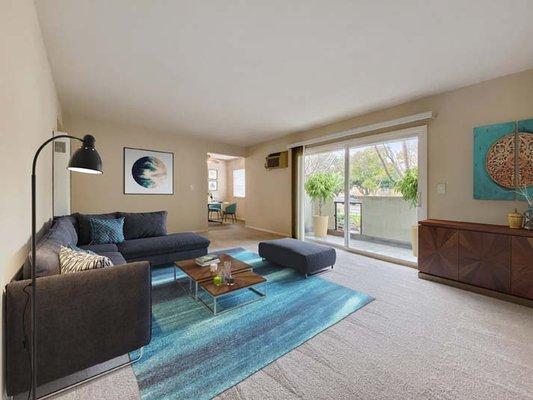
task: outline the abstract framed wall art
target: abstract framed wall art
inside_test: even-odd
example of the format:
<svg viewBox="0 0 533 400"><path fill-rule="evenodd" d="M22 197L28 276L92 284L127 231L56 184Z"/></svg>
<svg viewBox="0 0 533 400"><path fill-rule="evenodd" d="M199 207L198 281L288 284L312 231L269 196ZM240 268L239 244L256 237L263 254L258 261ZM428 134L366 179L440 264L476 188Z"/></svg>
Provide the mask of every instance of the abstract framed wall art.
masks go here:
<svg viewBox="0 0 533 400"><path fill-rule="evenodd" d="M208 190L211 191L217 191L218 189L218 181L216 180L209 180L208 183Z"/></svg>
<svg viewBox="0 0 533 400"><path fill-rule="evenodd" d="M173 194L173 183L174 179L173 175L174 153L142 149L124 147L123 159L124 171L123 169L124 183L124 194L147 194L166 195Z"/></svg>
<svg viewBox="0 0 533 400"><path fill-rule="evenodd" d="M473 163L474 183L473 194L475 199L494 200L524 200L523 196L517 193L517 190L523 188L533 195L533 119L523 120L478 127L474 128L473 133L474 144L473 153Z"/></svg>
<svg viewBox="0 0 533 400"><path fill-rule="evenodd" d="M208 169L208 179L211 180L217 180L218 178L218 170L216 169Z"/></svg>

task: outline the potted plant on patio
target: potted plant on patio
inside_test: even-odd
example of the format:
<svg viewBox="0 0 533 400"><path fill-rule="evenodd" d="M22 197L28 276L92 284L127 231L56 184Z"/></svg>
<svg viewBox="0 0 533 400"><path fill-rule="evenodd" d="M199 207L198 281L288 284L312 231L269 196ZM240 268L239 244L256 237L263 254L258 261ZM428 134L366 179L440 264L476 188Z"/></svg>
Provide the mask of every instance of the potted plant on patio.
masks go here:
<svg viewBox="0 0 533 400"><path fill-rule="evenodd" d="M405 171L404 176L398 180L395 184L395 188L402 196L405 201L409 202L410 206L416 208L418 205L419 200L418 185L418 168L410 168ZM416 225L411 227L411 239L413 255L416 257L418 256L418 225Z"/></svg>
<svg viewBox="0 0 533 400"><path fill-rule="evenodd" d="M335 172L315 172L309 176L305 184L305 190L311 200L317 203L318 207L318 215L313 215L313 223L314 235L317 237L326 237L327 233L329 216L322 216L322 207L326 201L331 200L342 190L343 180L340 174Z"/></svg>

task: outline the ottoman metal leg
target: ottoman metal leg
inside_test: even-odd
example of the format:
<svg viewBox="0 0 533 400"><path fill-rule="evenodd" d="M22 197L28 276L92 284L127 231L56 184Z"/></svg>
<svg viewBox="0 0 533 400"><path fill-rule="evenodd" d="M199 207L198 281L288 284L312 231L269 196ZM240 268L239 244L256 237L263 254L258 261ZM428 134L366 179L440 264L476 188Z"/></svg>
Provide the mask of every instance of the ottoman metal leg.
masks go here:
<svg viewBox="0 0 533 400"><path fill-rule="evenodd" d="M327 267L325 268L316 272L310 273L306 273L305 276L306 280L309 277L316 275L322 274L330 271L330 269L331 267L331 271L332 270L334 266L333 265L330 267Z"/></svg>

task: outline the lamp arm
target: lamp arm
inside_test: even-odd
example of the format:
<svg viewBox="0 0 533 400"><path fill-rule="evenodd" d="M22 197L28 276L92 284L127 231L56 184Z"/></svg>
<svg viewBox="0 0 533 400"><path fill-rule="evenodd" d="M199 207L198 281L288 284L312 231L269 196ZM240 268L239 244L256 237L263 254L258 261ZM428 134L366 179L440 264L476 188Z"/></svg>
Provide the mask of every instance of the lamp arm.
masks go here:
<svg viewBox="0 0 533 400"><path fill-rule="evenodd" d="M50 138L43 143L41 145L37 150L34 156L32 166L32 175L35 175L36 165L38 157L43 148L49 143L57 139L65 138L78 140L83 142L83 139L74 136L68 135L60 135Z"/></svg>
<svg viewBox="0 0 533 400"><path fill-rule="evenodd" d="M47 144L57 139L65 138L78 140L83 142L83 139L69 135L58 135L47 140L38 148L34 156L32 166L31 184L32 198L32 219L31 223L32 227L31 246L31 324L31 343L30 347L31 351L30 355L31 367L31 385L30 390L32 399L36 400L37 378L37 351L36 346L37 342L36 327L37 329L36 312L36 177L35 173L37 160L40 153Z"/></svg>

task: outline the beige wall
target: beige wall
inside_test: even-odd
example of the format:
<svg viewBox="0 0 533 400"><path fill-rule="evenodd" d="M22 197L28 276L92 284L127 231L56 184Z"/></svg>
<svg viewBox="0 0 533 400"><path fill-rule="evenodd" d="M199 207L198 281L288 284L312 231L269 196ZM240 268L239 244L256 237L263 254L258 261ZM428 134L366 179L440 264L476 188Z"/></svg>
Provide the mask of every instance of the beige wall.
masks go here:
<svg viewBox="0 0 533 400"><path fill-rule="evenodd" d="M237 212L236 217L241 220L246 220L246 198L237 197L233 196L233 171L237 169L245 169L245 158L237 158L239 159L229 160L226 162L227 168L227 187L226 191L227 195L227 201L231 203L237 203ZM248 196L247 190L247 186L245 196Z"/></svg>
<svg viewBox="0 0 533 400"><path fill-rule="evenodd" d="M453 91L421 99L326 126L289 135L281 139L247 148L247 184L250 192L247 198L247 225L287 233L291 231L290 168L280 170L266 171L263 166L265 157L268 153L285 150L287 144L357 127L427 111L432 111L438 115L428 126L428 217L434 218L502 224L506 224L506 214L516 208L520 211L526 210L526 202L474 200L472 194L472 127L533 117L533 70L503 77ZM436 193L436 184L447 183L447 192L444 196Z"/></svg>
<svg viewBox="0 0 533 400"><path fill-rule="evenodd" d="M22 264L28 252L31 226L31 199L30 180L31 164L34 152L42 142L51 137L57 121L60 117L60 110L33 2L29 0L0 0L0 133L1 137L0 150L1 170L3 171L2 190L0 197L0 259L2 287L10 280ZM37 172L38 191L37 204L37 226L40 227L52 217L52 184L51 163L52 145L40 154ZM4 393L4 373L3 362L0 366L1 388Z"/></svg>
<svg viewBox="0 0 533 400"><path fill-rule="evenodd" d="M216 191L211 191L214 200L221 201L226 201L227 197L227 168L226 161L222 160L218 160L218 162L208 161L207 166L208 164L208 169L214 169L218 171L218 186Z"/></svg>
<svg viewBox="0 0 533 400"><path fill-rule="evenodd" d="M202 231L207 229L207 151L231 155L243 155L244 150L237 146L218 144L206 139L199 139L179 136L173 133L156 132L149 129L110 123L82 117L65 116L64 126L70 133L81 135L89 133L95 135L97 148L103 160L104 168L103 175L72 174L71 189L72 197L71 212L98 213L120 210L134 212L164 210L168 211L168 232L191 231ZM130 147L172 152L174 153L174 195L123 195L123 147Z"/></svg>
<svg viewBox="0 0 533 400"><path fill-rule="evenodd" d="M246 159L246 212L246 226L266 230L285 235L290 235L291 231L291 172L290 159L288 168L265 170L265 158L268 154L285 150L287 145L292 141L286 137L281 139L265 143L249 148Z"/></svg>

